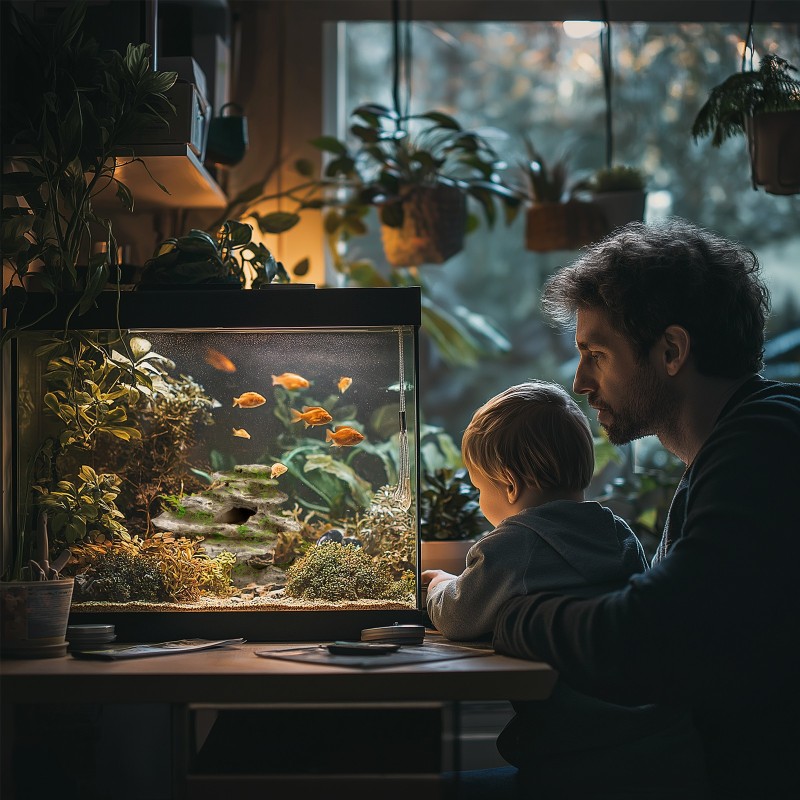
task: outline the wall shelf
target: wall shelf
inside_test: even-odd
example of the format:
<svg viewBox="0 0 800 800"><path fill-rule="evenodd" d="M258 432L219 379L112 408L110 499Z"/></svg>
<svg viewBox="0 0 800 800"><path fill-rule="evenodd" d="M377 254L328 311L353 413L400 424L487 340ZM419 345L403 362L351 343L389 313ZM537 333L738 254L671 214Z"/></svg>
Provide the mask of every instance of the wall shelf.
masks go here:
<svg viewBox="0 0 800 800"><path fill-rule="evenodd" d="M129 187L134 197L134 212L174 208L197 208L220 209L227 205L227 197L187 144L154 144L150 145L136 145L131 148L133 154L144 161L131 161L131 157L119 156L117 160L118 166L116 177ZM113 210L121 206L113 186L95 196L94 205L99 210ZM169 194L163 192L150 176L169 189Z"/></svg>

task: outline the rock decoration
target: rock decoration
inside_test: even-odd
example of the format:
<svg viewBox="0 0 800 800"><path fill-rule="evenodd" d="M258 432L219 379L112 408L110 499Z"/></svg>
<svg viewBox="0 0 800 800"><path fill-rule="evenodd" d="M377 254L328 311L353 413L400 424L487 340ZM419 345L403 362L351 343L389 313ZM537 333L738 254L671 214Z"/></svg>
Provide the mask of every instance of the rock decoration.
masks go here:
<svg viewBox="0 0 800 800"><path fill-rule="evenodd" d="M238 559L231 576L234 586L245 586L254 582L261 585L268 584L276 588L285 584L284 571L275 567L275 549L282 532L300 532L301 526L293 517L281 513L281 507L288 499L287 495L278 489L278 480L271 477L271 465L253 464L236 466L233 471L213 473L213 483L202 492L182 498L180 503L164 511L151 521L156 529L188 537L203 537L203 547L210 557L224 550L234 553Z"/></svg>

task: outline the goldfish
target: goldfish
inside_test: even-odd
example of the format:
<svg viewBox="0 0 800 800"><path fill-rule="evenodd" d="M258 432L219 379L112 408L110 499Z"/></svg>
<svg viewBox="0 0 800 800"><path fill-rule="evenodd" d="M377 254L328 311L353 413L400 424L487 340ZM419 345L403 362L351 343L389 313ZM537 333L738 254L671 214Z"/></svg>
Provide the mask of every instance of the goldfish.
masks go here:
<svg viewBox="0 0 800 800"><path fill-rule="evenodd" d="M332 417L324 408L315 406L313 407L303 406L303 414L295 409L291 409L292 415L292 422L304 421L306 427L323 425L331 421Z"/></svg>
<svg viewBox="0 0 800 800"><path fill-rule="evenodd" d="M251 439L250 434L244 429L239 429L233 428L232 430L233 436L246 439Z"/></svg>
<svg viewBox="0 0 800 800"><path fill-rule="evenodd" d="M271 478L276 478L288 471L288 469L283 463L277 462L272 465L271 470Z"/></svg>
<svg viewBox="0 0 800 800"><path fill-rule="evenodd" d="M266 398L256 392L249 391L243 393L239 398L233 398L233 407L248 408L254 408L262 405L266 403Z"/></svg>
<svg viewBox="0 0 800 800"><path fill-rule="evenodd" d="M344 376L342 376L339 380L337 384L339 391L343 394L352 384L352 378Z"/></svg>
<svg viewBox="0 0 800 800"><path fill-rule="evenodd" d="M236 367L232 361L225 355L210 347L206 349L205 362L217 370L228 373L236 372Z"/></svg>
<svg viewBox="0 0 800 800"><path fill-rule="evenodd" d="M290 372L286 372L278 376L272 374L272 386L279 385L290 391L302 388L308 388L310 384L308 380L299 375Z"/></svg>
<svg viewBox="0 0 800 800"><path fill-rule="evenodd" d="M340 426L331 431L329 429L326 433L326 441L330 441L332 446L339 447L353 446L364 440L364 436L360 432L353 428L348 426Z"/></svg>

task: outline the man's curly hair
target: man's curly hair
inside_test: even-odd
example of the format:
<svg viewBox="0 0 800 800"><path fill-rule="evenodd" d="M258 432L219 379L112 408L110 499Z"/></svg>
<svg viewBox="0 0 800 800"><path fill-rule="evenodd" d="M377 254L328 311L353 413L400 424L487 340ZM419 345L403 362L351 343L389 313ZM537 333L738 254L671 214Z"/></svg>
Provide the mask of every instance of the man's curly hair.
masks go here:
<svg viewBox="0 0 800 800"><path fill-rule="evenodd" d="M640 359L644 358L670 324L683 326L691 336L691 351L697 369L702 375L738 378L763 368L764 328L770 305L768 290L760 278L760 266L756 255L749 249L681 219L674 218L659 224L630 223L592 246L574 264L559 271L546 282L542 296L542 309L556 322L569 325L580 308L600 309L607 315L611 325L632 343Z"/></svg>

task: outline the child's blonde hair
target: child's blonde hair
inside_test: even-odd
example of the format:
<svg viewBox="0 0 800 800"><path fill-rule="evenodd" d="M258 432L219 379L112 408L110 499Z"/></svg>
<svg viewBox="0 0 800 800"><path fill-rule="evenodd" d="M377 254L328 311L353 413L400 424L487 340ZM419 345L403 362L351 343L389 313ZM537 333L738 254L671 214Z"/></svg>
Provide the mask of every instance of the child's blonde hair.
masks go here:
<svg viewBox="0 0 800 800"><path fill-rule="evenodd" d="M462 441L462 457L467 468L477 470L493 481L504 482L511 476L524 486L544 490L584 490L590 482L594 468L593 439L587 418L569 394L559 385L543 381L529 381L512 387L494 397L476 411L464 433Z"/></svg>

